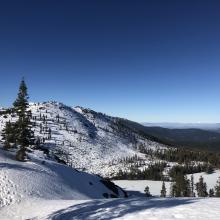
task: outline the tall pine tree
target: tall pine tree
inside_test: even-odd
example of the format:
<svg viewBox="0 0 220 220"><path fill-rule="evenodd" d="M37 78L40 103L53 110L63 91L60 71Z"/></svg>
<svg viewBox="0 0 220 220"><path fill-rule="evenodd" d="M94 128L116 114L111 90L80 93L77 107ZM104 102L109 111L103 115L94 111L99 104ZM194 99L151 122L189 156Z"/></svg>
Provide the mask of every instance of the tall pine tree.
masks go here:
<svg viewBox="0 0 220 220"><path fill-rule="evenodd" d="M215 195L216 197L220 197L220 177L219 177L215 187Z"/></svg>
<svg viewBox="0 0 220 220"><path fill-rule="evenodd" d="M190 184L190 197L195 197L194 188L194 177L195 176L191 175Z"/></svg>
<svg viewBox="0 0 220 220"><path fill-rule="evenodd" d="M13 105L14 105L14 110L17 115L18 115L18 119L16 123L16 139L17 143L20 147L19 151L17 153L16 158L19 160L24 161L26 157L26 151L28 146L32 144L33 144L34 138L33 132L31 129L31 122L30 120L31 116L31 112L27 110L29 106L28 102L29 96L28 98L27 87L23 78L22 80L19 89L18 96L16 100Z"/></svg>
<svg viewBox="0 0 220 220"><path fill-rule="evenodd" d="M209 191L209 197L214 197L215 196L214 189L211 188Z"/></svg>
<svg viewBox="0 0 220 220"><path fill-rule="evenodd" d="M162 184L161 195L159 196L163 197L166 197L166 188L164 180Z"/></svg>
<svg viewBox="0 0 220 220"><path fill-rule="evenodd" d="M174 181L171 186L171 196L174 197L190 197L191 190L190 189L190 182L187 178L185 174L184 176L181 172L180 174L176 175L174 179L173 179Z"/></svg>
<svg viewBox="0 0 220 220"><path fill-rule="evenodd" d="M207 185L204 181L203 177L201 176L200 175L199 181L200 182L196 183L196 190L199 198L200 197L207 197L208 195L207 189Z"/></svg>

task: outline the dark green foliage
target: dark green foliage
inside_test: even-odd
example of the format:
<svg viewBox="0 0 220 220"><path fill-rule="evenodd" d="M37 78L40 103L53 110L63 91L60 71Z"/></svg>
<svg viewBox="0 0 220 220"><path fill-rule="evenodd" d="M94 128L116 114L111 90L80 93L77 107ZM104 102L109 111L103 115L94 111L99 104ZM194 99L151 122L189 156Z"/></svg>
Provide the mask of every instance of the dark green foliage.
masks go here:
<svg viewBox="0 0 220 220"><path fill-rule="evenodd" d="M148 166L149 167L143 170L138 169L138 167L134 166L128 171L130 172L122 172L120 169L118 173L113 179L123 179L138 180L136 179L143 180L164 180L165 178L163 175L163 171L167 164L163 162L157 162L159 163L151 164Z"/></svg>
<svg viewBox="0 0 220 220"><path fill-rule="evenodd" d="M214 169L212 165L208 165L205 172L208 174L212 174L214 171Z"/></svg>
<svg viewBox="0 0 220 220"><path fill-rule="evenodd" d="M19 89L18 96L15 102L14 103L14 108L10 111L12 112L18 116L18 120L17 121L13 123L9 122L7 123L3 132L3 138L5 142L5 147L7 148L11 146L11 144L18 145L20 146L20 150L17 153L16 158L21 161L25 160L27 147L33 144L34 144L34 137L33 133L31 129L32 125L30 120L32 116L30 111L28 111L28 100L27 87L25 83L24 79L22 79Z"/></svg>
<svg viewBox="0 0 220 220"><path fill-rule="evenodd" d="M24 80L23 78L20 84L19 90L17 98L14 103L13 106L14 104L14 109L17 114L18 114L19 118L25 118L27 114L27 109L29 105L28 102L28 97L29 99L27 92L27 87Z"/></svg>
<svg viewBox="0 0 220 220"><path fill-rule="evenodd" d="M10 122L6 122L5 126L2 132L2 136L4 143L4 149L6 150L12 147L11 143L12 144L16 142L16 138L15 123L12 123L9 121Z"/></svg>
<svg viewBox="0 0 220 220"><path fill-rule="evenodd" d="M167 194L166 189L165 182L163 180L162 187L160 197L166 197L166 192Z"/></svg>
<svg viewBox="0 0 220 220"><path fill-rule="evenodd" d="M191 175L190 182L190 197L195 197L194 188L194 177L195 176Z"/></svg>
<svg viewBox="0 0 220 220"><path fill-rule="evenodd" d="M215 189L215 195L216 197L220 197L220 176L216 184Z"/></svg>
<svg viewBox="0 0 220 220"><path fill-rule="evenodd" d="M32 116L30 111L28 111L28 106L29 108L28 101L27 87L24 80L23 78L22 80L19 89L18 96L14 103L14 109L17 115L18 115L18 119L16 123L16 143L20 146L20 150L18 151L17 160L19 155L19 160L21 160L21 158L25 158L26 151L27 147L33 144L34 144L34 135L32 130L31 129L32 125L30 119Z"/></svg>
<svg viewBox="0 0 220 220"><path fill-rule="evenodd" d="M213 189L210 189L209 191L209 195L207 196L211 197L214 197L215 195L215 194Z"/></svg>
<svg viewBox="0 0 220 220"><path fill-rule="evenodd" d="M201 176L200 175L199 181L200 182L196 183L196 190L199 198L200 197L206 197L208 196L207 189L207 185L204 181L203 177Z"/></svg>
<svg viewBox="0 0 220 220"><path fill-rule="evenodd" d="M18 143L21 147L22 148L26 148L30 145L34 144L34 138L33 133L31 129L31 123L29 118L27 117L23 118L19 118L17 122L16 123L17 129L16 127L17 135L17 145Z"/></svg>
<svg viewBox="0 0 220 220"><path fill-rule="evenodd" d="M27 87L25 83L24 79L22 79L19 89L18 97L14 103L14 107L15 111L18 116L19 117L17 122L16 122L17 144L20 145L20 148L23 148L25 152L25 150L29 145L33 144L34 138L33 133L31 129L31 125L32 127L30 120L31 116L31 112L29 111L28 110L28 100Z"/></svg>
<svg viewBox="0 0 220 220"><path fill-rule="evenodd" d="M190 189L190 182L185 175L180 174L174 177L173 182L171 186L171 196L174 197L190 197L191 192Z"/></svg>
<svg viewBox="0 0 220 220"><path fill-rule="evenodd" d="M213 167L220 167L220 154L216 153L203 151L191 150L183 148L175 148L163 149L154 151L142 148L141 147L141 152L151 156L159 159L168 161L172 162L183 163L187 164L192 162L193 161L201 161L206 163L210 165L209 169L206 170L210 173Z"/></svg>
<svg viewBox="0 0 220 220"><path fill-rule="evenodd" d="M169 172L169 176L172 178L176 178L174 177L180 174L184 175L187 174L191 174L196 173L203 172L207 170L207 166L209 165L205 164L200 164L194 165L196 164L192 165L187 164L183 165L176 165L171 168Z"/></svg>
<svg viewBox="0 0 220 220"><path fill-rule="evenodd" d="M48 130L48 139L51 139L52 135L51 136L52 132L50 127Z"/></svg>
<svg viewBox="0 0 220 220"><path fill-rule="evenodd" d="M148 197L152 197L152 195L151 194L148 186L146 186L144 192L145 192L145 196Z"/></svg>

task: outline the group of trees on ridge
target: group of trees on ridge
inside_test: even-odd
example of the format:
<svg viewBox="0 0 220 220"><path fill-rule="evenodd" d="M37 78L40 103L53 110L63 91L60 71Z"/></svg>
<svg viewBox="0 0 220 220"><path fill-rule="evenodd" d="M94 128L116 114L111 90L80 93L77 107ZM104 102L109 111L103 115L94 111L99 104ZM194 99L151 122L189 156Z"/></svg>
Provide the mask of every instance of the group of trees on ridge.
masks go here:
<svg viewBox="0 0 220 220"><path fill-rule="evenodd" d="M215 167L219 167L220 169L220 153L212 152L187 149L188 148L176 148L170 147L166 149L158 149L156 150L148 149L144 146L140 146L139 148L140 152L145 154L152 158L155 158L171 162L176 162L182 164L188 164L192 162L193 161L198 161L210 164Z"/></svg>

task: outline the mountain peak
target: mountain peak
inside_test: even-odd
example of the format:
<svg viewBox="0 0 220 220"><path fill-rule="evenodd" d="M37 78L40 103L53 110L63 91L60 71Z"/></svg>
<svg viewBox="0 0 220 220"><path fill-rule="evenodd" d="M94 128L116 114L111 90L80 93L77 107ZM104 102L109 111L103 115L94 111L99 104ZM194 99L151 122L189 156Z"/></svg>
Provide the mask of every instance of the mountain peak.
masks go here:
<svg viewBox="0 0 220 220"><path fill-rule="evenodd" d="M43 149L47 153L45 156L59 161L75 168L108 177L114 176L120 170L127 169L129 165L127 165L122 161L126 158L137 156L141 158L145 156L140 152L139 148L154 149L157 147L165 147L164 145L151 140L136 130L129 128L121 119L108 116L80 106L70 107L60 102L54 101L47 101L49 102L33 103L30 104L30 109L32 113L34 127L33 130L37 139L42 143ZM7 117L0 116L0 133L3 128L6 121L11 120L16 120L11 115L7 115Z"/></svg>

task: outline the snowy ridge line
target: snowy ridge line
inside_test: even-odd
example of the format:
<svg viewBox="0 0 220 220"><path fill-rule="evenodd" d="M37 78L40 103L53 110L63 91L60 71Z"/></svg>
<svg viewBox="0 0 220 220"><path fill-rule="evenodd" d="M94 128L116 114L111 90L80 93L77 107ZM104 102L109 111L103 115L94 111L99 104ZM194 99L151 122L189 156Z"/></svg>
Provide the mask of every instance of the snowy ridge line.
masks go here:
<svg viewBox="0 0 220 220"><path fill-rule="evenodd" d="M48 151L48 155L44 155L78 169L87 171L91 173L98 174L104 177L111 177L118 173L119 170L126 170L129 168L126 164L122 163L122 160L127 157L132 157L136 156L145 160L145 166L151 161L143 154L139 150L140 147L154 150L162 148L166 148L166 145L161 144L151 140L132 130L126 127L121 124L119 118L111 117L101 113L98 113L92 110L83 108L78 106L74 108L70 107L58 102L45 102L43 103L30 103L30 109L32 112L32 121L34 125L33 129L36 137L40 140L45 151ZM6 119L4 115L0 115L0 133L3 128L6 121L17 119L12 115L8 115Z"/></svg>

